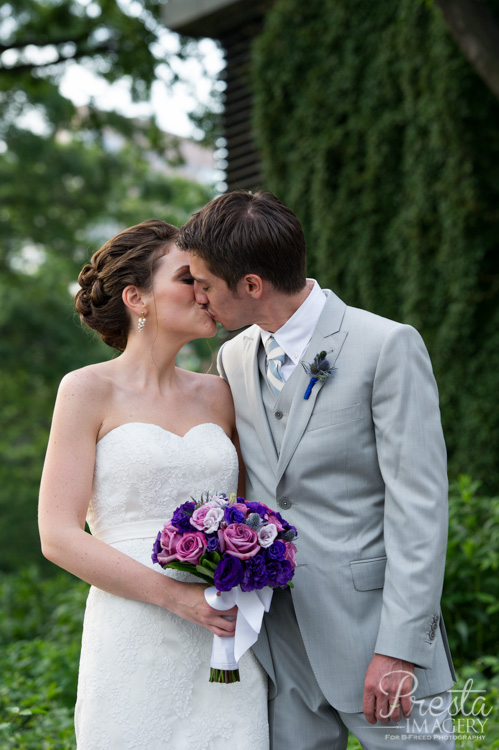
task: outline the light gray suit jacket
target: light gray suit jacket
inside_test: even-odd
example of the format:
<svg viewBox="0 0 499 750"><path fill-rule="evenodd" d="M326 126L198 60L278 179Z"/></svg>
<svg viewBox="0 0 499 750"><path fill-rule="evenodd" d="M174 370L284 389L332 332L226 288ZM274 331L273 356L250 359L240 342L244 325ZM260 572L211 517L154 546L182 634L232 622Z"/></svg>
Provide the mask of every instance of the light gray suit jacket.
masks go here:
<svg viewBox="0 0 499 750"><path fill-rule="evenodd" d="M309 363L323 349L337 372L324 383L316 383L308 401L303 398L310 378L299 365L284 387L294 391L289 412L270 416L285 421L285 433L278 456L262 399L258 357L261 330L254 325L221 347L218 370L230 385L235 405L237 427L247 474L247 497L271 505L299 530L297 563L292 596L300 630L316 678L327 700L337 709L349 712L361 711L365 672L375 652L416 663L420 698L450 688L454 675L440 612L447 537L447 483L445 446L441 427L437 388L425 345L415 329L345 305L335 294L326 289L327 301L303 360ZM273 680L274 672L265 633L254 650ZM279 606L279 591L272 606Z"/></svg>

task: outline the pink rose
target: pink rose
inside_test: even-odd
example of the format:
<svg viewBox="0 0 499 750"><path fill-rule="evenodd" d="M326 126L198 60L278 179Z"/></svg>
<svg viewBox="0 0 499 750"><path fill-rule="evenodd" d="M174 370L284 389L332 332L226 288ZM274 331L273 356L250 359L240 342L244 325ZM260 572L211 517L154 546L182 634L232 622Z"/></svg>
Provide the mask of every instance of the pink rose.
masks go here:
<svg viewBox="0 0 499 750"><path fill-rule="evenodd" d="M296 567L296 555L297 549L295 545L291 542L285 542L286 550L284 555L284 559L291 563L293 568Z"/></svg>
<svg viewBox="0 0 499 750"><path fill-rule="evenodd" d="M256 555L260 548L257 533L248 525L239 523L229 524L223 532L226 546L226 552L242 560L245 560Z"/></svg>
<svg viewBox="0 0 499 750"><path fill-rule="evenodd" d="M277 536L278 531L276 525L273 523L269 523L259 529L258 534L258 540L261 546L264 548L270 547L274 541Z"/></svg>
<svg viewBox="0 0 499 750"><path fill-rule="evenodd" d="M285 530L281 523L275 515L271 513L271 514L268 515L268 521L276 526L277 532L281 532Z"/></svg>
<svg viewBox="0 0 499 750"><path fill-rule="evenodd" d="M190 563L195 565L198 564L201 557L205 552L207 545L204 535L199 532L186 532L177 543L176 548L176 558L182 562Z"/></svg>
<svg viewBox="0 0 499 750"><path fill-rule="evenodd" d="M161 542L162 551L157 554L157 559L160 564L164 565L174 559L176 556L175 552L178 541L183 537L174 526L170 524L165 524L161 533L160 544Z"/></svg>
<svg viewBox="0 0 499 750"><path fill-rule="evenodd" d="M220 552L223 554L225 552L226 548L224 533L223 529L219 529L217 533L218 538L220 546Z"/></svg>
<svg viewBox="0 0 499 750"><path fill-rule="evenodd" d="M249 508L243 503L238 503L236 502L233 506L246 516L247 516L249 512Z"/></svg>

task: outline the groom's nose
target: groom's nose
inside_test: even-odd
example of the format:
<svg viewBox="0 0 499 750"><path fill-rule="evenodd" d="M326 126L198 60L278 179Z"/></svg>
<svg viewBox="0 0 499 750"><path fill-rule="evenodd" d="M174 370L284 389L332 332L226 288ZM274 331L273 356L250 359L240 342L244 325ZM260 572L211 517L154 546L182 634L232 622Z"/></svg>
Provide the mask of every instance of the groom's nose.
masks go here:
<svg viewBox="0 0 499 750"><path fill-rule="evenodd" d="M206 294L203 290L199 282L194 280L194 295L197 303L201 305L208 303L208 298Z"/></svg>

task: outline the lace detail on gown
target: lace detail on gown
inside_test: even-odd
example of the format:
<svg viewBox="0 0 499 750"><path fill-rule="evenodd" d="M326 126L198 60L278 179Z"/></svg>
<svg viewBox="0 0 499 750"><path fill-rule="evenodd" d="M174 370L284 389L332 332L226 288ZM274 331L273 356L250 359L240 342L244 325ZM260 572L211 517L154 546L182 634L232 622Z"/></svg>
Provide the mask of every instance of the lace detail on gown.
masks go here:
<svg viewBox="0 0 499 750"><path fill-rule="evenodd" d="M267 677L251 651L240 662L241 682L234 685L216 685L208 682L212 637L209 631L157 606L120 598L91 586L85 614L75 720L78 750L164 750L165 746L177 750L219 750L221 741L229 743L232 750L268 750ZM153 424L129 423L112 430L97 445L93 495L87 518L91 531L96 535L123 524L143 523L146 519L165 521L179 504L206 491L229 493L236 490L238 464L234 447L222 429L216 424L199 424L182 438ZM155 536L114 542L112 546L152 568L150 557ZM158 573L184 580L192 580L187 574L176 571L164 571L154 565Z"/></svg>

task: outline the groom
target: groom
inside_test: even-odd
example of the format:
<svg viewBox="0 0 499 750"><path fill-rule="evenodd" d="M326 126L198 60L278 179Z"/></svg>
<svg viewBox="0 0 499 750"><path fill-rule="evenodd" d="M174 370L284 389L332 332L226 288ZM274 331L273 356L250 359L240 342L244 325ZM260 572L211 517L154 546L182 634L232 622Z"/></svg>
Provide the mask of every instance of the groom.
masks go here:
<svg viewBox="0 0 499 750"><path fill-rule="evenodd" d="M232 389L242 454L246 468L247 497L271 505L298 529L298 562L292 590L277 590L255 652L275 685L269 705L273 750L339 750L345 748L349 729L367 749L419 747L424 734L427 745L452 747L449 692L454 676L440 609L447 531L446 455L440 420L437 390L426 348L415 329L351 307L305 275L306 247L303 232L295 214L271 194L235 191L214 199L183 226L178 245L188 251L197 302L229 331L253 324L221 348L218 369ZM311 376L307 370L318 354L327 361L324 377L315 382L306 398Z"/></svg>

